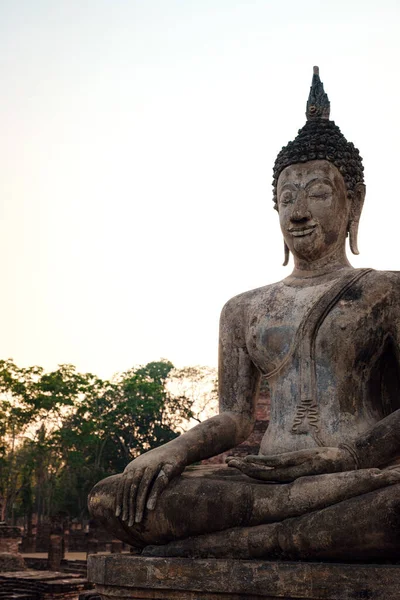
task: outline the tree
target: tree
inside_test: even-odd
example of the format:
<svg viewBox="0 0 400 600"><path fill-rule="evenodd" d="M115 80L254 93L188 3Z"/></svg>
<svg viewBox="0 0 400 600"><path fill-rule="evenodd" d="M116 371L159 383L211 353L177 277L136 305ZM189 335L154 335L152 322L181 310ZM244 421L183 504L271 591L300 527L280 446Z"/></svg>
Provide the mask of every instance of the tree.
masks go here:
<svg viewBox="0 0 400 600"><path fill-rule="evenodd" d="M3 521L9 506L14 506L18 482L18 465L16 446L19 440L23 438L29 425L38 416L38 408L35 404L34 399L35 395L33 391L37 380L41 376L42 370L38 367L33 367L26 369L17 367L10 358L9 361L0 360L0 392L1 396L0 405L0 497L1 517Z"/></svg>
<svg viewBox="0 0 400 600"><path fill-rule="evenodd" d="M18 368L12 360L0 361L0 501L3 506L3 515L9 518L27 515L29 530L32 511L37 512L39 520L65 510L73 517L82 517L86 512L86 497L92 486L101 478L122 471L128 462L140 454L167 442L181 433L195 416L193 408L196 398L186 393L181 384L190 377L190 372L178 373L169 361L164 360L133 368L105 381L90 373L79 374L73 365L60 365L58 369L46 374L41 367Z"/></svg>
<svg viewBox="0 0 400 600"><path fill-rule="evenodd" d="M191 399L192 403L192 419L197 422L201 422L206 419L218 413L218 385L216 369L211 367L197 365L175 369L171 373L170 382L170 386L177 394Z"/></svg>
<svg viewBox="0 0 400 600"><path fill-rule="evenodd" d="M14 518L14 508L18 508L18 503L26 508L28 497L32 495L32 487L35 486L36 509L40 518L45 512L49 512L51 504L51 481L55 473L55 463L58 458L50 442L50 436L60 425L67 411L72 410L82 390L87 378L77 373L73 365L61 365L55 372L45 373L41 367L20 368L11 360L0 360L0 496L1 518L9 517Z"/></svg>

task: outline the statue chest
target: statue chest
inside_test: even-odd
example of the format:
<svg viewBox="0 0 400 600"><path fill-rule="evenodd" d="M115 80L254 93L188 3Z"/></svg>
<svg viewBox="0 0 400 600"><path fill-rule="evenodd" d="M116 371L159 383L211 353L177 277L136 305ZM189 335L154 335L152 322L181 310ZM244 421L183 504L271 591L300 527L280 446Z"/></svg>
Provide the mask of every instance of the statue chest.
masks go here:
<svg viewBox="0 0 400 600"><path fill-rule="evenodd" d="M312 306L329 290L329 286L298 290L280 284L271 291L267 310L254 310L249 323L247 342L248 350L254 362L269 380L271 395L271 423L266 435L273 447L282 444L286 451L312 446L335 444L367 429L382 415L381 399L372 393L370 383L374 370L387 340L388 333L384 327L385 307L372 306L365 300L360 286L338 298L324 315L312 314ZM308 327L307 318L311 315L312 324ZM314 326L319 317L318 327Z"/></svg>
<svg viewBox="0 0 400 600"><path fill-rule="evenodd" d="M307 289L291 288L280 283L270 289L268 296L263 304L254 307L249 316L248 333L246 341L248 350L254 362L264 374L268 375L280 369L282 363L294 358L295 350L299 329L309 313L317 298L324 294L329 288L329 286Z"/></svg>
<svg viewBox="0 0 400 600"><path fill-rule="evenodd" d="M342 296L333 300L328 308L329 301L330 283L310 288L293 288L280 283L272 287L263 303L253 307L249 317L246 340L248 350L254 362L265 375L273 375L282 369L281 365L297 364L304 354L313 353L312 358L319 367L328 365L335 370L333 365L353 364L359 362L364 357L363 362L371 361L383 342L385 334L383 324L385 312L364 302L360 288L350 290ZM315 311L315 307L322 297L328 297L324 305Z"/></svg>

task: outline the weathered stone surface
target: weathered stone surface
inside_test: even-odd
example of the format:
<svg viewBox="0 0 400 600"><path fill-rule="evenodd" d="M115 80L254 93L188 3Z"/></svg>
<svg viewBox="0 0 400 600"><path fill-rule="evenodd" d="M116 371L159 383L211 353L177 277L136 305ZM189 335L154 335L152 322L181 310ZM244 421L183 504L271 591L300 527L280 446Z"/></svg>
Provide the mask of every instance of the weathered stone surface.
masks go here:
<svg viewBox="0 0 400 600"><path fill-rule="evenodd" d="M78 600L80 592L89 587L91 587L87 580L76 575L52 571L41 571L26 570L17 572L8 572L0 573L0 599L7 600L12 597L12 593L29 593L31 598L37 600Z"/></svg>
<svg viewBox="0 0 400 600"><path fill-rule="evenodd" d="M396 466L400 451L400 273L353 268L346 257L346 237L354 254L358 254L358 226L365 196L363 165L358 151L329 119L329 103L316 69L307 108L307 123L279 154L274 169L274 199L284 240L285 262L292 253L295 266L291 275L279 282L240 294L227 302L221 314L219 345L219 382L220 414L202 423L162 447L151 450L129 463L124 472L96 484L89 499L91 513L116 537L142 550L146 556L173 557L357 561L396 560L400 551L400 466ZM270 420L257 456L229 459L229 468L212 473L193 469L192 465L236 446L249 436L254 422L260 377L267 377L271 398Z"/></svg>
<svg viewBox="0 0 400 600"><path fill-rule="evenodd" d="M60 571L74 574L83 577L87 577L87 561L78 559L77 560L73 559L62 559L60 567ZM27 568L31 570L37 570L48 571L48 557L34 556L26 557L25 555L24 560Z"/></svg>
<svg viewBox="0 0 400 600"><path fill-rule="evenodd" d="M62 535L58 534L51 534L50 539L48 557L48 566L49 570L56 571L60 570L61 563L63 556L63 540Z"/></svg>
<svg viewBox="0 0 400 600"><path fill-rule="evenodd" d="M19 544L22 538L22 534L19 528L14 526L9 526L4 523L0 523L0 573L10 571L21 571L25 566L23 558L19 553Z"/></svg>
<svg viewBox="0 0 400 600"><path fill-rule="evenodd" d="M22 556L16 553L0 552L0 572L20 571L25 568L24 560Z"/></svg>
<svg viewBox="0 0 400 600"><path fill-rule="evenodd" d="M21 532L19 528L14 526L9 526L4 524L0 524L0 552L15 554L19 553L18 552L18 546L22 538Z"/></svg>
<svg viewBox="0 0 400 600"><path fill-rule="evenodd" d="M346 600L366 599L371 600L397 600L400 596L400 566L388 565L360 565L286 562L241 561L224 559L207 559L203 560L150 558L134 557L127 555L97 555L88 557L88 577L94 583L102 598L171 598L208 600L220 598L235 599L243 598L249 600L257 598L271 599Z"/></svg>

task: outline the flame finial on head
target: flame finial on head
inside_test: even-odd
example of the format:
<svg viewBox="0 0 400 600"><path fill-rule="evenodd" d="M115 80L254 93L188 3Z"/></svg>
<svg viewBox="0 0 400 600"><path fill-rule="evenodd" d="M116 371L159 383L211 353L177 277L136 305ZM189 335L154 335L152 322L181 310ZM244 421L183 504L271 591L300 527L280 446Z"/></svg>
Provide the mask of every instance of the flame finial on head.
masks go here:
<svg viewBox="0 0 400 600"><path fill-rule="evenodd" d="M293 164L316 160L327 160L336 166L342 175L349 194L353 194L358 183L364 183L362 160L358 151L351 142L347 141L336 124L329 119L330 102L320 80L318 67L314 67L313 78L306 110L307 121L294 139L281 149L274 164L273 187L274 192L273 199L277 208L277 185L280 174L286 167Z"/></svg>
<svg viewBox="0 0 400 600"><path fill-rule="evenodd" d="M320 79L319 74L319 66L313 66L313 75L312 82L306 108L306 117L308 121L319 118L325 119L329 119L330 111L330 103L327 95L324 90L323 84Z"/></svg>

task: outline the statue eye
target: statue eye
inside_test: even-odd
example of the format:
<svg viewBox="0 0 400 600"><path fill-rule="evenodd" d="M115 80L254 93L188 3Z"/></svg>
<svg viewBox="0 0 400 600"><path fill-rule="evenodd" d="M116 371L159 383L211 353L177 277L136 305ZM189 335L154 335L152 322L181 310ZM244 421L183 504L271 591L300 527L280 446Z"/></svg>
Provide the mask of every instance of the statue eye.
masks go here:
<svg viewBox="0 0 400 600"><path fill-rule="evenodd" d="M325 192L313 192L309 194L309 198L318 199L326 199L327 195Z"/></svg>
<svg viewBox="0 0 400 600"><path fill-rule="evenodd" d="M331 189L326 186L322 186L318 185L311 188L308 193L308 197L311 199L321 200L325 200L330 197L331 193Z"/></svg>
<svg viewBox="0 0 400 600"><path fill-rule="evenodd" d="M290 204L294 199L294 195L293 191L289 190L284 190L281 194L279 198L279 203L285 205Z"/></svg>

